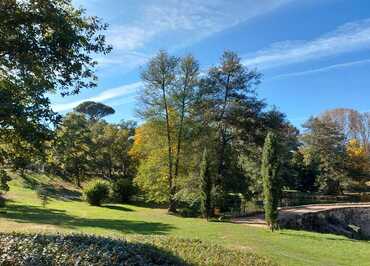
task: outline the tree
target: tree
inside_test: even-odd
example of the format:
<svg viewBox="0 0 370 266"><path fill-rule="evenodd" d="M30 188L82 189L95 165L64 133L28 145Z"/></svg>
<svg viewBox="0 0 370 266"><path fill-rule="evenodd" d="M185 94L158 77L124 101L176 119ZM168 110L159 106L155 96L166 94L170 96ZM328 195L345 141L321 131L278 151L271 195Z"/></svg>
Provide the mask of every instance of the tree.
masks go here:
<svg viewBox="0 0 370 266"><path fill-rule="evenodd" d="M89 124L90 136L90 149L91 159L89 165L91 171L97 174L101 174L104 178L114 179L118 177L124 177L132 179L136 171L136 162L128 153L133 143L130 134L129 129L124 128L120 125L110 124L104 121L98 121L92 124Z"/></svg>
<svg viewBox="0 0 370 266"><path fill-rule="evenodd" d="M147 121L139 126L136 130L134 142L129 154L138 165L137 173L133 181L143 193L147 201L163 204L168 204L169 197L167 153L167 139L164 121ZM192 139L184 138L181 163L179 166L179 174L176 183L176 193L175 198L176 202L183 201L195 204L194 200L199 198L199 164L202 155L198 152L200 143ZM171 132L175 133L171 124Z"/></svg>
<svg viewBox="0 0 370 266"><path fill-rule="evenodd" d="M81 181L85 176L88 166L90 155L90 131L88 127L88 122L82 114L72 112L66 115L61 124L56 131L57 137L53 149L54 160L58 162L64 173L64 175L71 175L79 187L81 187Z"/></svg>
<svg viewBox="0 0 370 266"><path fill-rule="evenodd" d="M139 161L137 172L137 174L134 179L135 183L144 194L147 201L163 204L164 203L168 203L169 197L169 185L168 178L167 145L166 147L167 140L163 123L161 123L161 126L154 122L146 122L136 129L133 146L129 152L130 156Z"/></svg>
<svg viewBox="0 0 370 266"><path fill-rule="evenodd" d="M365 147L359 143L356 139L351 139L346 146L346 152L348 160L347 161L347 169L349 177L363 185L367 181L369 180L370 176L370 158Z"/></svg>
<svg viewBox="0 0 370 266"><path fill-rule="evenodd" d="M212 201L211 197L213 185L212 184L212 180L211 165L208 154L207 149L205 149L203 153L202 161L200 169L201 189L201 210L204 217L208 220L209 218L212 214Z"/></svg>
<svg viewBox="0 0 370 266"><path fill-rule="evenodd" d="M305 160L304 148L301 148L293 152L292 158L290 159L288 163L290 174L289 176L291 180L290 179L291 184L290 189L296 190L304 192L313 192L317 190L317 184L316 179L318 175L318 168L315 161Z"/></svg>
<svg viewBox="0 0 370 266"><path fill-rule="evenodd" d="M281 192L279 176L280 160L279 156L278 143L277 137L273 132L269 132L266 137L262 157L261 173L263 180L264 203L265 215L265 219L268 225L273 232L277 228L278 206L279 199Z"/></svg>
<svg viewBox="0 0 370 266"><path fill-rule="evenodd" d="M167 142L166 144L167 148L167 169L169 193L168 198L169 205L168 210L170 212L176 212L176 201L175 199L176 189L173 170L174 162L173 140L171 132L170 109L171 109L170 96L171 92L176 84L176 73L178 62L178 58L168 55L166 52L162 51L150 61L146 69L143 71L141 76L144 83L144 89L141 96L141 101L143 105L143 109L139 112L143 117L149 120L163 120L165 123L165 127Z"/></svg>
<svg viewBox="0 0 370 266"><path fill-rule="evenodd" d="M195 96L195 89L198 84L199 66L197 62L193 56L190 55L185 57L180 60L179 69L179 73L177 79L177 84L178 88L174 91L172 96L174 99L174 108L176 108L179 115L180 116L179 121L176 126L178 129L176 143L175 165L174 180L178 179L180 164L180 158L182 146L184 135L184 131L190 126L185 124L186 122L186 116L189 112L194 104ZM174 190L176 191L176 187Z"/></svg>
<svg viewBox="0 0 370 266"><path fill-rule="evenodd" d="M324 112L319 118L324 121L329 121L336 124L339 129L344 136L347 143L348 142L354 139L365 148L366 152L369 153L370 151L370 113L361 113L357 111L352 109L341 108L337 108Z"/></svg>
<svg viewBox="0 0 370 266"><path fill-rule="evenodd" d="M24 140L36 147L46 140L50 140L52 134L51 127L59 122L60 117L52 111L47 93L58 91L63 95L76 94L83 88L95 87L96 83L96 77L94 73L95 62L92 55L98 53L107 54L111 48L105 44L105 37L100 33L108 27L96 17L85 16L85 10L72 7L71 0L49 0L37 1L29 0L23 1L5 0L0 2L0 137L0 141L15 136Z"/></svg>
<svg viewBox="0 0 370 266"><path fill-rule="evenodd" d="M74 111L82 113L86 115L89 119L91 121L95 122L99 120L108 115L114 114L115 110L111 107L104 104L91 101L85 101L74 108Z"/></svg>
<svg viewBox="0 0 370 266"><path fill-rule="evenodd" d="M328 120L323 120L319 118L310 118L304 125L305 131L302 136L301 139L304 145L303 151L307 164L317 165L317 169L318 175L316 179L317 185L321 192L332 194L342 194L342 184L346 176L346 166L345 137L336 123Z"/></svg>
<svg viewBox="0 0 370 266"><path fill-rule="evenodd" d="M298 174L292 164L292 160L299 146L298 136L299 132L286 118L285 114L279 111L274 107L273 109L265 111L262 110L255 115L255 121L248 126L243 126L239 137L241 140L238 149L239 156L238 161L242 168L246 181L247 190L244 192L246 197L246 198L254 200L263 200L263 180L261 176L261 170L263 147L268 132L273 132L278 136L279 142L279 147L281 166L280 165L281 179L281 186L292 189L297 189ZM251 127L254 123L255 127Z"/></svg>
<svg viewBox="0 0 370 266"><path fill-rule="evenodd" d="M215 144L217 156L217 176L215 181L215 185L225 192L227 183L230 185L236 182L230 182L233 176L241 176L241 171L236 162L238 161L235 147L240 141L239 137L242 128L249 128L256 120L257 116L264 105L263 102L259 101L254 97L255 87L260 81L260 74L255 71L251 71L242 65L238 56L232 52L226 52L222 55L220 65L209 70L207 74L200 82L200 90L198 98L198 112L201 117L202 123L208 127L214 128L215 132Z"/></svg>

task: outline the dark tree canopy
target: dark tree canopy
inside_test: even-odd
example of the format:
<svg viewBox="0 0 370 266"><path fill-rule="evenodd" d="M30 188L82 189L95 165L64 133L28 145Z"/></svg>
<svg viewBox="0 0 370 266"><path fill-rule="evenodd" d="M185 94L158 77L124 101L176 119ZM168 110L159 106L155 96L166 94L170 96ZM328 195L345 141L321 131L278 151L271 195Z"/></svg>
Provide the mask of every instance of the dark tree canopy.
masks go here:
<svg viewBox="0 0 370 266"><path fill-rule="evenodd" d="M260 82L261 74L254 70L250 70L243 65L240 58L233 52L226 51L222 56L218 66L210 68L207 74L200 82L199 100L197 104L198 112L202 116L203 123L213 128L217 131L215 140L218 159L218 172L215 184L225 189L228 183L236 183L230 178L239 174L234 171L238 168L234 163L238 161L231 154L239 137L244 129L248 132L256 131L256 123L259 114L264 106L263 101L258 100L255 96L255 91L256 87Z"/></svg>
<svg viewBox="0 0 370 266"><path fill-rule="evenodd" d="M96 64L92 56L97 53L107 54L111 48L105 44L105 37L99 33L106 29L107 25L102 23L97 17L86 16L84 10L73 8L71 0L44 0L40 1L32 0L19 1L13 0L1 0L0 5L0 135L17 134L29 141L34 141L38 139L44 139L49 133L49 125L58 122L58 115L51 110L49 99L45 93L58 91L63 95L76 94L83 88L89 88L96 85L96 77L93 70Z"/></svg>
<svg viewBox="0 0 370 266"><path fill-rule="evenodd" d="M111 107L102 103L98 103L93 101L86 101L74 108L74 111L82 113L86 115L91 121L95 121L99 120L108 115L114 114L115 110Z"/></svg>

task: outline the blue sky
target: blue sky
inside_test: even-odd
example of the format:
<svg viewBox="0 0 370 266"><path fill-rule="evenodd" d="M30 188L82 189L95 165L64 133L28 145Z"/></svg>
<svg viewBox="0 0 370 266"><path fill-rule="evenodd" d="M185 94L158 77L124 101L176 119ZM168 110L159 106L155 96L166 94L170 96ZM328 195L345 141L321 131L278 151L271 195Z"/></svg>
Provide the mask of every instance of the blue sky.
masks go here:
<svg viewBox="0 0 370 266"><path fill-rule="evenodd" d="M87 100L103 102L115 108L116 113L106 119L114 122L124 119L135 119L136 95L141 86L139 77L141 69L150 58L160 49L165 49L174 55L194 54L199 60L203 69L217 63L220 56L225 49L237 52L246 66L257 69L265 75L257 93L270 105L274 105L287 114L289 120L298 127L312 115L317 115L328 109L339 107L353 108L363 112L370 110L370 0L195 0L74 0L75 5L85 7L89 14L98 16L111 25L106 36L115 49L110 55L96 58L100 64L97 70L100 86L91 90L86 90L78 95L63 98L57 95L51 95L53 109L64 114L81 102Z"/></svg>

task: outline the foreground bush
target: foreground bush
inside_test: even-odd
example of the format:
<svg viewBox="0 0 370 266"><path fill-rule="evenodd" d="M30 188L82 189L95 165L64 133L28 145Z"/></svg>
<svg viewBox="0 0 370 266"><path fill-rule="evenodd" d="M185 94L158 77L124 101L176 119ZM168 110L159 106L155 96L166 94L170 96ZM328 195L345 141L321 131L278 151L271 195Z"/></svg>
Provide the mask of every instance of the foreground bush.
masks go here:
<svg viewBox="0 0 370 266"><path fill-rule="evenodd" d="M129 201L131 197L134 193L134 188L130 179L126 178L120 178L113 182L112 187L112 196L114 200L121 203L125 203Z"/></svg>
<svg viewBox="0 0 370 266"><path fill-rule="evenodd" d="M0 265L38 265L42 266L51 265L97 265L135 265L139 266L144 265L272 265L268 260L246 252L230 250L214 245L207 245L200 241L196 240L185 240L172 237L148 236L134 236L128 240L117 240L108 238L82 235L38 235L8 234L0 233Z"/></svg>
<svg viewBox="0 0 370 266"><path fill-rule="evenodd" d="M100 180L92 180L94 181L90 181L85 187L84 190L84 194L86 198L87 201L92 205L96 206L100 206L102 202L109 198L109 186L108 182Z"/></svg>

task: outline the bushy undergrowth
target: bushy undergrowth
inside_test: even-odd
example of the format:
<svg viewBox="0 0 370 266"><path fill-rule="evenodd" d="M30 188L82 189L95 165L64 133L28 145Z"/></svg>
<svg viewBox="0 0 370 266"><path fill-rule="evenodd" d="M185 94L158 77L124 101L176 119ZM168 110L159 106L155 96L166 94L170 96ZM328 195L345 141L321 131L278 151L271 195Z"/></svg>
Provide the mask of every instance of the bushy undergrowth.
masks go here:
<svg viewBox="0 0 370 266"><path fill-rule="evenodd" d="M112 194L113 200L122 203L127 203L130 199L131 197L134 193L134 188L130 179L126 178L120 178L113 182L112 187Z"/></svg>
<svg viewBox="0 0 370 266"><path fill-rule="evenodd" d="M139 266L144 265L273 265L267 259L245 252L226 249L216 245L209 245L197 240L185 240L172 237L152 236L136 236L132 237L127 240L120 240L101 237L82 235L42 235L8 234L0 233L0 265L8 266L13 265L87 265L135 265Z"/></svg>
<svg viewBox="0 0 370 266"><path fill-rule="evenodd" d="M91 180L84 188L84 194L86 198L87 201L92 205L96 206L100 206L102 202L108 199L109 195L110 187L108 182L101 180Z"/></svg>

